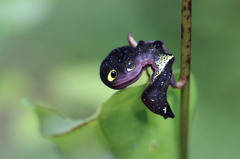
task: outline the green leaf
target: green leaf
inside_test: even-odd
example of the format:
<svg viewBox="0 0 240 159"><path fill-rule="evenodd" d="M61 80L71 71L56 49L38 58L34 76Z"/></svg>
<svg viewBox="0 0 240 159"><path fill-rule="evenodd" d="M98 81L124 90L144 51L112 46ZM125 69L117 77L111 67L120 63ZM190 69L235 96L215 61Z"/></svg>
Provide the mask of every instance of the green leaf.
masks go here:
<svg viewBox="0 0 240 159"><path fill-rule="evenodd" d="M142 103L141 99L141 95L143 91L147 86L146 84L135 87L128 88L120 91L114 94L107 102L103 104L102 111L100 115L100 121L102 129L105 135L108 140L111 147L115 154L120 158L159 158L178 159L179 150L179 117L180 119L179 110L180 90L178 89L169 88L168 95L168 100L174 113L176 117L173 119L165 119L158 115L153 113ZM193 97L191 101L190 114L190 119L193 119L194 109L196 100L196 96L193 94L196 94L195 81L193 76L191 86L191 94Z"/></svg>
<svg viewBox="0 0 240 159"><path fill-rule="evenodd" d="M172 159L177 157L178 152L177 145L177 130L175 121L171 119L166 120L162 117L153 113L148 110L141 100L141 94L146 87L146 85L139 86L125 89L116 93L105 103L104 103L100 117L101 126L107 138L112 149L116 155L120 158L161 158L166 157Z"/></svg>
<svg viewBox="0 0 240 159"><path fill-rule="evenodd" d="M59 113L51 109L38 106L34 106L35 111L39 119L41 132L45 136L51 137L56 144L58 149L62 156L69 159L80 159L78 158L93 159L97 158L102 159L111 159L115 158L114 155L108 145L107 141L106 141L98 122L99 110L91 116L85 119L75 120L61 116ZM30 102L24 101L24 105L32 106Z"/></svg>
<svg viewBox="0 0 240 159"><path fill-rule="evenodd" d="M168 93L168 100L173 111L176 117L173 119L165 119L161 116L153 113L141 102L141 94L148 84L144 84L134 87L126 88L115 93L107 102L103 104L102 109L86 119L75 120L63 117L54 110L36 106L34 108L39 118L41 131L43 135L51 136L52 140L56 143L58 149L64 157L71 159L75 159L79 158L90 159L98 158L109 159L117 158L122 159L145 158L154 159L162 158L177 159L179 152L179 102L180 90L178 89L169 88ZM196 101L196 88L193 88L195 84L194 78L192 78L191 87L191 108L190 115L192 120L193 109ZM28 105L25 101L25 105Z"/></svg>
<svg viewBox="0 0 240 159"><path fill-rule="evenodd" d="M45 108L43 107L38 106L34 108L36 109L35 110L39 119L40 119L40 127L41 131L44 136L57 136L61 135L66 134L86 124L91 122L97 118L99 114L100 111L97 111L96 113L89 117L85 119L75 120L61 116L58 112L52 109Z"/></svg>
<svg viewBox="0 0 240 159"><path fill-rule="evenodd" d="M99 124L98 120L94 120L96 121L91 122L68 134L55 137L53 139L57 145L58 149L62 155L63 156L68 159L98 159L111 159L115 158L115 156L111 150L105 138L99 125Z"/></svg>

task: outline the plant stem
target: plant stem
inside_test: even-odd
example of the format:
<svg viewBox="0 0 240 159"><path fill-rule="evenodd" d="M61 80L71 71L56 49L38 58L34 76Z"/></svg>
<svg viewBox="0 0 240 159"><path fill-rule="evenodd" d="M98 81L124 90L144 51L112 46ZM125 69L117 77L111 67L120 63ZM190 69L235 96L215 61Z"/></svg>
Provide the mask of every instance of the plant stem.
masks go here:
<svg viewBox="0 0 240 159"><path fill-rule="evenodd" d="M182 0L182 10L181 39L182 39L181 44L181 66L180 76L178 81L185 83L182 89L181 89L180 118L180 159L187 159L188 157L188 139L189 109L189 103L190 73L190 69L191 49L191 18L192 20L191 13L191 9L192 5L191 4L191 0Z"/></svg>

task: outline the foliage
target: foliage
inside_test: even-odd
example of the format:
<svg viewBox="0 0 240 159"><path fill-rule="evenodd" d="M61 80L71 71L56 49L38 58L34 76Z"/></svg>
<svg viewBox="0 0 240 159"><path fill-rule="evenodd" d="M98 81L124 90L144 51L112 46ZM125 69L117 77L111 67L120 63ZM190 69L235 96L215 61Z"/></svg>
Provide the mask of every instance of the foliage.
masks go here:
<svg viewBox="0 0 240 159"><path fill-rule="evenodd" d="M179 119L179 90L170 88L168 95L169 103L171 104L176 116L174 119L164 119L160 116L149 111L140 99L141 94L147 85L143 84L138 86L132 87L116 92L108 101L103 104L101 109L91 116L85 119L73 120L62 116L54 110L45 108L40 106L33 106L39 118L41 131L43 135L50 137L56 144L61 154L67 158L73 159L78 158L92 159L97 158L119 158L123 159L138 158L161 158L178 159L178 135L179 129L178 125ZM190 90L192 94L196 94L195 83L192 84L194 89ZM194 101L190 101L193 107L196 99L194 95L193 96ZM192 110L191 115L194 113Z"/></svg>

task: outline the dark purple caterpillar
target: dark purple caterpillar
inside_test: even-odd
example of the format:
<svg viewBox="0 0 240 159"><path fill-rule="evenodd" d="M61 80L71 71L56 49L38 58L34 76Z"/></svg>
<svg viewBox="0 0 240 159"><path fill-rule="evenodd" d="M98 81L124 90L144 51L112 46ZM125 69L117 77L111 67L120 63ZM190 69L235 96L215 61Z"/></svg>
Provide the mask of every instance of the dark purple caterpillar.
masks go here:
<svg viewBox="0 0 240 159"><path fill-rule="evenodd" d="M142 94L142 99L143 103L147 106L149 110L164 117L165 119L169 117L174 118L175 117L167 101L167 94L168 86L174 82L172 74L172 65L174 61L174 56L168 52L162 41L157 41L150 43L140 41L135 48L130 46L126 46L115 49L110 53L102 63L100 67L100 77L104 84L111 88L116 89L122 89L128 86L133 83L139 79L143 71L149 67L152 67L153 73L150 83L147 87Z"/></svg>

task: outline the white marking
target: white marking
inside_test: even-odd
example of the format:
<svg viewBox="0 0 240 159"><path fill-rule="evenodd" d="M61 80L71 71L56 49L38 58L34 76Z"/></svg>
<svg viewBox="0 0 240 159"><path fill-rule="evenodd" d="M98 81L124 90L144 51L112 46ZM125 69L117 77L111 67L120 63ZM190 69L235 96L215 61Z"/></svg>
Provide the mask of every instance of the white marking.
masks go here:
<svg viewBox="0 0 240 159"><path fill-rule="evenodd" d="M167 110L165 106L163 109L163 110L166 115Z"/></svg>
<svg viewBox="0 0 240 159"><path fill-rule="evenodd" d="M160 53L158 61L155 62L158 67L158 71L154 77L152 78L155 78L161 74L161 72L163 72L165 67L169 61L173 58L173 55L169 55L161 54Z"/></svg>

